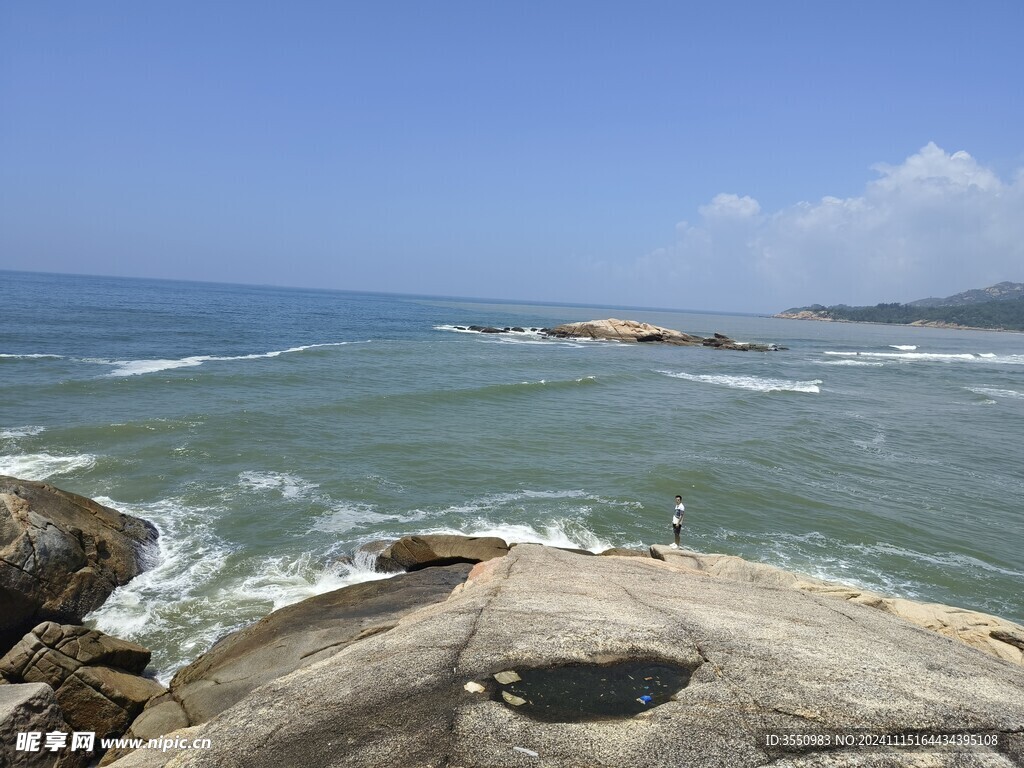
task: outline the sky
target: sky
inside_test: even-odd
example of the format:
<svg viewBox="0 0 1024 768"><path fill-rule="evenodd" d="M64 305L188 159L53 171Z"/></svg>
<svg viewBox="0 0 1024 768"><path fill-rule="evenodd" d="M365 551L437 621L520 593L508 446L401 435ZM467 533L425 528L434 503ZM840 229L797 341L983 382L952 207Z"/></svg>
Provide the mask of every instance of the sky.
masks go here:
<svg viewBox="0 0 1024 768"><path fill-rule="evenodd" d="M1024 277L1024 3L987 1L739 2L345 2L59 2L7 0L0 4L0 269L129 276L487 298L768 313L814 303L870 304L945 295Z"/></svg>

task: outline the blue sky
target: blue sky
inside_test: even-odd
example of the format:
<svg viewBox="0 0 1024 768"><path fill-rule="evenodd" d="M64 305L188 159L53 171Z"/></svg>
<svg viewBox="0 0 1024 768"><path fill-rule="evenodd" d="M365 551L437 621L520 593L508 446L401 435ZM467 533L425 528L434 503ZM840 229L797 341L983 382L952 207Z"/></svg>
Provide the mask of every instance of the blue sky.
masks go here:
<svg viewBox="0 0 1024 768"><path fill-rule="evenodd" d="M63 3L9 1L0 5L0 268L502 298L757 312L810 303L902 301L1024 278L1024 45L1024 2L881 2L609 3L353 2Z"/></svg>

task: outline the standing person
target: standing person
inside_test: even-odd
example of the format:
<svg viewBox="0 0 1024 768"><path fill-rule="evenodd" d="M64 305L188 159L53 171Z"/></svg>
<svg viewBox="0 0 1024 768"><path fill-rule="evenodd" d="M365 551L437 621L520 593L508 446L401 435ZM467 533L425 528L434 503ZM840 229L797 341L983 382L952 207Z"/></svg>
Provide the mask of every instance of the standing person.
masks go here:
<svg viewBox="0 0 1024 768"><path fill-rule="evenodd" d="M670 545L674 550L679 548L681 528L684 517L685 508L682 499L681 495L676 495L674 511L672 521L672 526L674 538L674 542Z"/></svg>

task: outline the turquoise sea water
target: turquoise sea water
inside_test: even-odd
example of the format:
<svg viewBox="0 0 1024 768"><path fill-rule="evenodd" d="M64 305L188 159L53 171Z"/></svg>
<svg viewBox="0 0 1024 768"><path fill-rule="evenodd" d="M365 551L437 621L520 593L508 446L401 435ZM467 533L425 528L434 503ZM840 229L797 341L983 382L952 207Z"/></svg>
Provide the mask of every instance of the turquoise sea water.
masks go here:
<svg viewBox="0 0 1024 768"><path fill-rule="evenodd" d="M155 522L162 534L158 565L119 591L89 619L101 629L148 645L164 678L225 633L295 600L377 575L343 558L362 542L420 532L463 532L593 549L669 542L672 495L681 493L687 505L684 543L700 551L728 553L901 596L960 605L1024 622L1022 509L1024 494L1024 335L779 320L759 317L522 304L223 285L0 272L6 291L0 326L0 473L47 481ZM641 320L703 335L718 331L742 340L780 343L790 350L770 354L471 334L454 329L467 323L536 326L611 316Z"/></svg>

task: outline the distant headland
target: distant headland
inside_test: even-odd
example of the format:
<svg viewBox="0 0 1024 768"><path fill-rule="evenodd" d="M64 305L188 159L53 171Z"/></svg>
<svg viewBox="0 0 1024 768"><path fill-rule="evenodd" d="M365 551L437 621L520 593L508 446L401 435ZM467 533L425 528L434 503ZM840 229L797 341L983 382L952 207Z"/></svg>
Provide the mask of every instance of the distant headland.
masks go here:
<svg viewBox="0 0 1024 768"><path fill-rule="evenodd" d="M1024 331L1024 283L1002 282L986 288L970 290L944 298L932 297L906 303L880 303L874 306L822 305L818 304L787 309L773 316L777 318L845 322L879 323L961 329L1019 331Z"/></svg>

